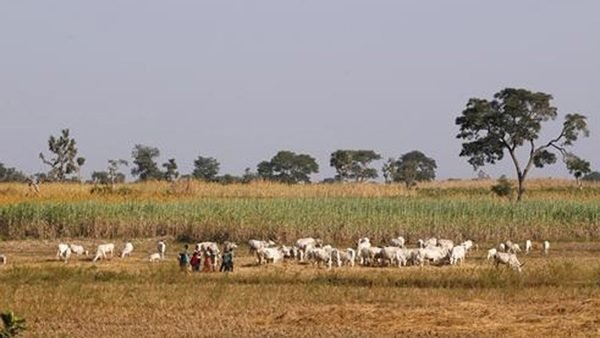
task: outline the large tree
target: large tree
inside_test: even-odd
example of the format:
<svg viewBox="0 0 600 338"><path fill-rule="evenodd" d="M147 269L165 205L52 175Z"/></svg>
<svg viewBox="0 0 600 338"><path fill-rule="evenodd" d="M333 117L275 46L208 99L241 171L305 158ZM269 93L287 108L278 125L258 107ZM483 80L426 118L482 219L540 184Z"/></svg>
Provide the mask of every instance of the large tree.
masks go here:
<svg viewBox="0 0 600 338"><path fill-rule="evenodd" d="M493 164L503 159L508 152L516 171L518 184L517 191L517 201L520 201L525 190L525 180L533 167L541 168L547 165L555 163L559 153L565 162L572 155L569 150L580 136L589 136L586 117L579 114L567 114L560 131L557 136L546 141L540 141L540 137L543 123L557 119L557 108L551 105L552 96L546 93L534 92L524 89L507 88L495 94L492 100L472 98L468 101L465 109L455 122L460 128L457 138L465 140L462 146L460 156L468 157L468 162L476 169L487 164ZM525 151L518 151L523 147ZM524 153L524 158L519 157Z"/></svg>
<svg viewBox="0 0 600 338"><path fill-rule="evenodd" d="M305 154L299 154L289 151L280 151L269 161L263 161L257 165L257 171L260 178L292 184L301 182L306 183L310 183L310 175L318 172L319 167L315 159L309 155Z"/></svg>
<svg viewBox="0 0 600 338"><path fill-rule="evenodd" d="M214 181L217 176L219 172L220 164L216 159L212 157L207 157L199 156L194 162L194 169L192 173L192 177L196 179L207 181Z"/></svg>
<svg viewBox="0 0 600 338"><path fill-rule="evenodd" d="M386 177L386 181L399 182L404 182L408 188L415 186L417 182L430 181L435 179L435 170L438 168L435 160L426 156L425 154L416 150L403 154L398 160L389 159L384 168L384 174Z"/></svg>
<svg viewBox="0 0 600 338"><path fill-rule="evenodd" d="M135 177L139 177L140 182L153 179L156 180L161 180L164 175L159 169L155 159L160 156L159 148L136 144L132 152L133 164L134 166L131 170L131 174Z"/></svg>
<svg viewBox="0 0 600 338"><path fill-rule="evenodd" d="M330 155L330 166L334 167L337 173L335 178L339 181L353 180L356 182L362 182L371 179L378 178L377 169L373 168L369 166L372 162L381 159L381 156L372 150L337 150Z"/></svg>
<svg viewBox="0 0 600 338"><path fill-rule="evenodd" d="M48 142L48 148L52 155L50 157L46 157L42 152L39 156L43 163L51 167L51 168L47 175L48 179L61 182L67 180L67 175L74 174L78 174L81 166L85 163L85 158L77 156L78 151L75 139L70 136L69 129L63 129L58 137L50 135Z"/></svg>

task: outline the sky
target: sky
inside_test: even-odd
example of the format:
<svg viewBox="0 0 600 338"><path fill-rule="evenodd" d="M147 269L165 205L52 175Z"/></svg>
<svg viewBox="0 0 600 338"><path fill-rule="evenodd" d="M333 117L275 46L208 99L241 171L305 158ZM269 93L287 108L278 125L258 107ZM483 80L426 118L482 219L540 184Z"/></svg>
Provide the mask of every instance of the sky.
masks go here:
<svg viewBox="0 0 600 338"><path fill-rule="evenodd" d="M86 162L83 173L106 169L108 159L121 158L129 160L135 143L160 148L160 163L175 157L182 173L189 173L197 156L213 156L221 162L221 173L241 174L245 168L271 158L279 149L314 155L321 169L315 180L335 175L329 164L329 154L338 149L374 149L386 159L417 149L438 161L438 178L472 178L476 174L466 160L458 156L461 146L454 121L471 97L488 98L507 86L551 93L560 115L544 136L549 137L557 130L565 113L577 112L588 116L591 136L578 142L573 150L600 170L600 154L594 146L600 139L600 1L545 1L515 0L498 2L474 0L434 1L323 0L219 1L19 1L0 1L0 162L28 173L47 171L37 154L47 151L47 138L69 127ZM483 168L490 174L515 176L507 157L501 164ZM569 176L563 165L534 171L532 176Z"/></svg>

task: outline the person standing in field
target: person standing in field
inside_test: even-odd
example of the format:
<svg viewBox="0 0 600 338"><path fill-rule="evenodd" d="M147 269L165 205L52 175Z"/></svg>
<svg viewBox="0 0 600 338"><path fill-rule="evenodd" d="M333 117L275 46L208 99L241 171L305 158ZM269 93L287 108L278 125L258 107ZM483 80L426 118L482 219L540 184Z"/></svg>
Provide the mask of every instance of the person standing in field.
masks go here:
<svg viewBox="0 0 600 338"><path fill-rule="evenodd" d="M200 269L201 262L200 259L200 252L196 250L192 255L190 262L191 266L193 272L198 272Z"/></svg>
<svg viewBox="0 0 600 338"><path fill-rule="evenodd" d="M186 244L184 245L184 249L181 253L180 251L178 258L180 269L182 271L189 273L190 261L190 257L188 253L188 245Z"/></svg>
<svg viewBox="0 0 600 338"><path fill-rule="evenodd" d="M233 272L234 260L233 250L231 249L226 249L223 254L222 257L222 262L220 268L220 272Z"/></svg>
<svg viewBox="0 0 600 338"><path fill-rule="evenodd" d="M211 248L209 247L205 247L207 248L204 248L202 253L203 261L203 266L202 271L207 272L214 272L214 253L213 253Z"/></svg>

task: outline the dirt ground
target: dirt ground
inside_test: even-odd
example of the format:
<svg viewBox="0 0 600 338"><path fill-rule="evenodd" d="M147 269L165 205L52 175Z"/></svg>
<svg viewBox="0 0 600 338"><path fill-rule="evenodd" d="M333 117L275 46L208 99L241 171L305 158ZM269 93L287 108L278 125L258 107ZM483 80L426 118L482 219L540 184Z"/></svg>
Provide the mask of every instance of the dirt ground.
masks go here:
<svg viewBox="0 0 600 338"><path fill-rule="evenodd" d="M468 257L464 266L420 267L346 267L330 270L293 262L272 266L257 266L245 248L239 248L234 273L182 273L177 269L176 252L182 248L180 244L168 243L167 259L160 263L149 263L147 257L155 251L156 239L133 241L136 248L131 258L115 258L93 264L90 257L74 257L66 264L55 260L56 241L0 241L0 252L8 257L8 264L0 267L0 310L10 309L27 320L28 329L24 336L107 337L180 337L217 336L278 337L285 336L308 337L370 337L393 336L428 337L439 336L460 337L511 336L600 336L600 264L597 258L600 251L600 243L553 243L549 256L543 256L538 247L530 256L520 255L525 270L521 275L507 269L495 269L485 259L485 245ZM91 249L102 241L72 240ZM117 251L124 245L117 240Z"/></svg>

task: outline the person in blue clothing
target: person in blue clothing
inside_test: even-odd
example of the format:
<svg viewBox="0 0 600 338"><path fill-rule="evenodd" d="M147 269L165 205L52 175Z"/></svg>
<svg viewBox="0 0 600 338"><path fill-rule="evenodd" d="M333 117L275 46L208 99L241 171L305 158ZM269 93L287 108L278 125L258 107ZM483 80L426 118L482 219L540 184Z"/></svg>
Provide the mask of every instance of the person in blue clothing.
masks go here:
<svg viewBox="0 0 600 338"><path fill-rule="evenodd" d="M233 272L234 264L234 254L232 249L226 249L223 254L222 257L222 262L220 268L220 272Z"/></svg>
<svg viewBox="0 0 600 338"><path fill-rule="evenodd" d="M190 257L188 251L188 245L186 244L184 245L184 249L181 253L180 251L178 258L179 264L181 271L189 273L190 267Z"/></svg>

